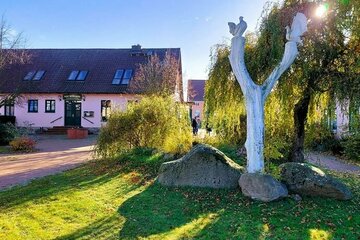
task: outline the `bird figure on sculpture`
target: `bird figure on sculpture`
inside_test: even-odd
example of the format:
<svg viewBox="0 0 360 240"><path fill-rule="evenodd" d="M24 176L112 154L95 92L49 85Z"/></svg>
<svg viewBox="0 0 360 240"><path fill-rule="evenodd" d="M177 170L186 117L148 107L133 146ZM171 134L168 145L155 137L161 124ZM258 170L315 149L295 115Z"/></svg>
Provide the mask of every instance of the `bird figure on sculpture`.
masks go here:
<svg viewBox="0 0 360 240"><path fill-rule="evenodd" d="M300 44L301 45L302 45L302 41L300 37L304 34L303 33L307 31L307 20L305 15L301 13L297 13L293 20L291 27L291 28L288 26L286 26L286 38L288 41L292 41Z"/></svg>
<svg viewBox="0 0 360 240"><path fill-rule="evenodd" d="M244 21L242 16L240 16L239 19L240 23L236 25L236 24L232 22L228 22L229 28L230 33L235 37L238 36L242 36L245 31L247 27L247 23Z"/></svg>

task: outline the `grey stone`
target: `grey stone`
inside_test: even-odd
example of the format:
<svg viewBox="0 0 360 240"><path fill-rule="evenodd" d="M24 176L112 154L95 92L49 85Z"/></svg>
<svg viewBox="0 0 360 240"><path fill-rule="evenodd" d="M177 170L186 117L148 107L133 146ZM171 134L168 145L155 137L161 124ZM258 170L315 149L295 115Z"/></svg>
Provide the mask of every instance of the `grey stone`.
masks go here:
<svg viewBox="0 0 360 240"><path fill-rule="evenodd" d="M305 163L286 163L281 165L280 164L281 177L281 181L286 184L290 192L296 193L302 195L319 196L333 198L340 200L346 200L351 199L352 195L350 190L341 182L327 175L320 169Z"/></svg>
<svg viewBox="0 0 360 240"><path fill-rule="evenodd" d="M164 163L161 166L157 180L160 184L168 186L192 186L199 187L222 188L238 188L238 180L240 177L242 172L244 171L242 167L234 162L223 153L217 149L208 145L202 144L197 144L183 157L177 160Z"/></svg>
<svg viewBox="0 0 360 240"><path fill-rule="evenodd" d="M253 199L265 202L273 201L287 196L288 192L286 186L275 179L270 175L263 174L259 173L245 173L247 174L242 174L239 180L239 184L244 195Z"/></svg>

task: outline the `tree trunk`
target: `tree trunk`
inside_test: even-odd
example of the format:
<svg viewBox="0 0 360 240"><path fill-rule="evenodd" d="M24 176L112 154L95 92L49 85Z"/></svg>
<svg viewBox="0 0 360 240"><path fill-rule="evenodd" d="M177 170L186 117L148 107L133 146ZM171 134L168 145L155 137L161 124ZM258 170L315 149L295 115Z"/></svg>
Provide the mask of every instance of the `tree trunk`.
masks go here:
<svg viewBox="0 0 360 240"><path fill-rule="evenodd" d="M231 52L229 58L233 71L239 83L246 100L247 118L247 139L245 144L247 155L247 170L249 173L260 172L264 171L264 158L263 154L264 150L264 104L267 97L270 94L271 90L281 75L291 64L295 59L298 53L296 42L287 42L285 46L284 56L281 62L273 71L267 79L262 85L258 85L253 82L246 68L244 60L245 37L232 37Z"/></svg>
<svg viewBox="0 0 360 240"><path fill-rule="evenodd" d="M245 96L246 101L247 119L247 137L245 145L247 154L247 171L250 173L261 172L264 168L264 158L263 154L264 144L264 100L263 102L261 87L257 85L252 93Z"/></svg>
<svg viewBox="0 0 360 240"><path fill-rule="evenodd" d="M296 162L304 162L304 146L305 130L305 126L307 119L308 110L310 102L310 90L307 88L302 98L295 104L293 119L294 117L294 129L295 133L293 143L291 155L291 161Z"/></svg>

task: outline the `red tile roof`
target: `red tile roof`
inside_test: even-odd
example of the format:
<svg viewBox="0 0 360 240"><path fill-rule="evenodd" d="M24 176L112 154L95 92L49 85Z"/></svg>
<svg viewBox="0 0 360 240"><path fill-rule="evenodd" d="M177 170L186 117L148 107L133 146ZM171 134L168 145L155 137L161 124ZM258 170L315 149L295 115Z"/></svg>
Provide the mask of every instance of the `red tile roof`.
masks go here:
<svg viewBox="0 0 360 240"><path fill-rule="evenodd" d="M204 101L204 92L205 88L206 80L201 80L189 79L188 82L188 93L187 91L188 97L188 101Z"/></svg>
<svg viewBox="0 0 360 240"><path fill-rule="evenodd" d="M125 85L113 85L112 80L117 69L133 69L135 74L138 64L145 63L148 59L147 54L157 54L162 59L168 51L181 61L181 55L179 47L169 49L140 49L146 56L132 56L132 49L29 49L25 50L30 54L30 62L23 65L12 65L0 71L0 93L8 93L16 91L23 93L135 93L131 89L133 78L130 82L129 86ZM74 70L85 70L89 71L85 81L68 81L69 74ZM44 70L46 71L43 77L40 81L24 81L23 79L26 74L33 70Z"/></svg>

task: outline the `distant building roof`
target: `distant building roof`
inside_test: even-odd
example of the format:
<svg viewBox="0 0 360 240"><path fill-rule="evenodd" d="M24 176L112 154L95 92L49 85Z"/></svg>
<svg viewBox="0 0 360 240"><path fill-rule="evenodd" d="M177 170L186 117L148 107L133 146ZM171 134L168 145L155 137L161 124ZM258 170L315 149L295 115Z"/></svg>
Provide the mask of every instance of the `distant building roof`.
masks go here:
<svg viewBox="0 0 360 240"><path fill-rule="evenodd" d="M204 93L206 80L201 80L189 79L188 82L188 93L187 91L188 97L188 101L204 101Z"/></svg>
<svg viewBox="0 0 360 240"><path fill-rule="evenodd" d="M128 85L120 84L113 84L114 76L119 69L132 69L134 76L139 64L145 64L151 55L157 55L162 60L167 52L179 59L180 65L180 75L181 73L181 53L179 48L161 49L144 49L139 45L135 45L128 49L26 49L30 57L30 62L22 65L10 65L0 71L0 93L8 93L16 91L23 93L141 93L141 89L132 89L133 79L131 79ZM72 81L68 80L71 72L76 71L84 71L82 77L86 77L84 81ZM41 70L46 72L37 74L41 79L37 81L33 80L29 81L23 79L32 71L37 71L42 72Z"/></svg>

